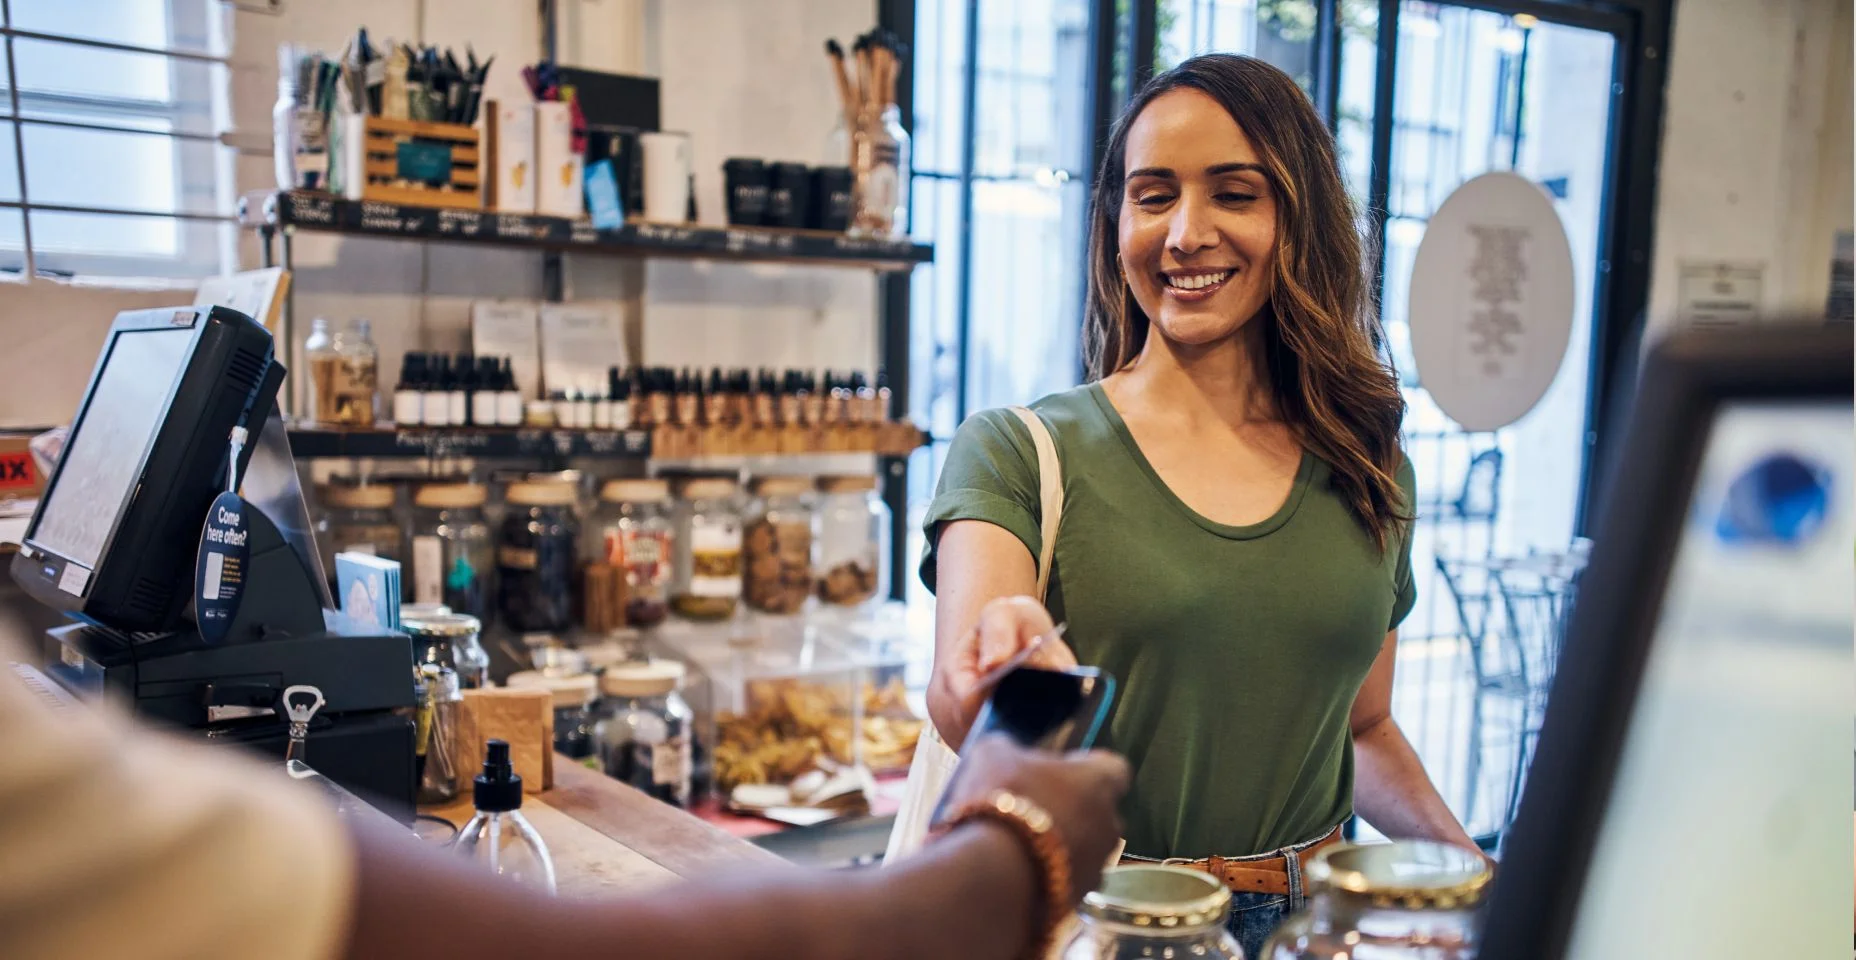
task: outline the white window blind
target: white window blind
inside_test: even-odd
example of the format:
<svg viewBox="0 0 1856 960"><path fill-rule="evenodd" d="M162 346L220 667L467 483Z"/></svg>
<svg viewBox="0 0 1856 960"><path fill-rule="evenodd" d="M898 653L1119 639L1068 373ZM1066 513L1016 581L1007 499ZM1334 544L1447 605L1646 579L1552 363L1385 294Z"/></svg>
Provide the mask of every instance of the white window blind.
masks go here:
<svg viewBox="0 0 1856 960"><path fill-rule="evenodd" d="M185 278L215 274L235 256L231 152L220 143L219 132L228 128L224 9L217 0L0 0L0 38L4 38L0 130L0 277L116 277Z"/></svg>

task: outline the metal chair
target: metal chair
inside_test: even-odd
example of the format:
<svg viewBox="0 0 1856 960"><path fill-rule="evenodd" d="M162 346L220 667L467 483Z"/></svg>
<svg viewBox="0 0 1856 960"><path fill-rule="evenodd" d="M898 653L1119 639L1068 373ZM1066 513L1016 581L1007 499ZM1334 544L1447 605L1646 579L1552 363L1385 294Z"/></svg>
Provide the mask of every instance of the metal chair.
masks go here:
<svg viewBox="0 0 1856 960"><path fill-rule="evenodd" d="M1463 818L1466 825L1473 822L1479 798L1486 742L1483 728L1493 700L1519 715L1512 728L1514 765L1502 813L1501 830L1511 823L1557 662L1573 589L1590 546L1576 542L1569 551L1550 553L1535 552L1515 557L1463 558L1435 557L1436 567L1455 604L1474 675Z"/></svg>

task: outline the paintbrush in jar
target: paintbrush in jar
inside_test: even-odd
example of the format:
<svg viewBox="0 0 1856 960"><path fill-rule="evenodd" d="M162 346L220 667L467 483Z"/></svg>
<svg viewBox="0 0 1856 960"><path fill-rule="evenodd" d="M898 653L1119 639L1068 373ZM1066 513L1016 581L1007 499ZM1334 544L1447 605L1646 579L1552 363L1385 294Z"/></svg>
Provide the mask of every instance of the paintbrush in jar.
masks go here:
<svg viewBox="0 0 1856 960"><path fill-rule="evenodd" d="M839 96L841 110L848 130L854 125L857 112L857 94L852 84L845 61L845 50L834 37L828 40L825 46L827 54L831 62L834 80Z"/></svg>
<svg viewBox="0 0 1856 960"><path fill-rule="evenodd" d="M874 98L874 66L872 45L868 34L858 38L853 47L853 52L857 62L858 100L857 106L859 115L868 110L876 109Z"/></svg>

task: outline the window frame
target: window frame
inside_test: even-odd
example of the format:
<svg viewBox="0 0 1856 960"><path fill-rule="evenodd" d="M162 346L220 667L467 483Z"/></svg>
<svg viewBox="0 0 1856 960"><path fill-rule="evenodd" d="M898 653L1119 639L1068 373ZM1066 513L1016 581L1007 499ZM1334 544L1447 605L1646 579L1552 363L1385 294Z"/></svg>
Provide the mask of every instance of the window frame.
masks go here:
<svg viewBox="0 0 1856 960"><path fill-rule="evenodd" d="M212 129L224 129L229 108L225 78L230 59L222 53L135 44L55 32L21 29L14 25L12 0L0 0L0 42L5 54L3 113L0 122L12 128L17 199L0 199L0 211L20 217L20 244L0 247L0 274L28 282L38 279L97 279L156 285L191 285L192 278L222 273L236 250L231 153L220 134L183 129L182 117L198 114L182 104L206 104ZM33 202L25 141L30 129L59 129L162 138L177 152L199 143L210 149L214 161L204 169L196 162L176 162L173 189L174 210L142 209L85 204ZM16 44L20 40L164 58L174 85L169 99L88 96L21 89ZM177 222L176 253L170 257L43 249L33 238L34 213L159 219ZM209 47L222 51L227 43L211 0L165 0L163 5L171 30L177 20L198 28ZM35 108L55 107L84 119L26 115ZM183 197L212 196L212 212L188 208ZM179 63L204 64L205 70L174 70ZM165 123L167 130L137 125L137 121ZM201 224L218 225L214 230L197 229Z"/></svg>

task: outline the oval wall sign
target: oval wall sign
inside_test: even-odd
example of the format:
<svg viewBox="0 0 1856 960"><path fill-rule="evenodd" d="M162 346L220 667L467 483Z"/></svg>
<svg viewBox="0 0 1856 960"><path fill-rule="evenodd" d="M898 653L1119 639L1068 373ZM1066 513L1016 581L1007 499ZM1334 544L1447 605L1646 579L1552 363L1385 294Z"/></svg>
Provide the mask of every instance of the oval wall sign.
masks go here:
<svg viewBox="0 0 1856 960"><path fill-rule="evenodd" d="M1420 380L1442 410L1468 431L1492 431L1517 421L1537 404L1556 377L1570 339L1574 302L1574 274L1569 241L1550 197L1534 182L1509 172L1481 174L1458 187L1429 220L1413 266L1408 307L1412 348Z"/></svg>

